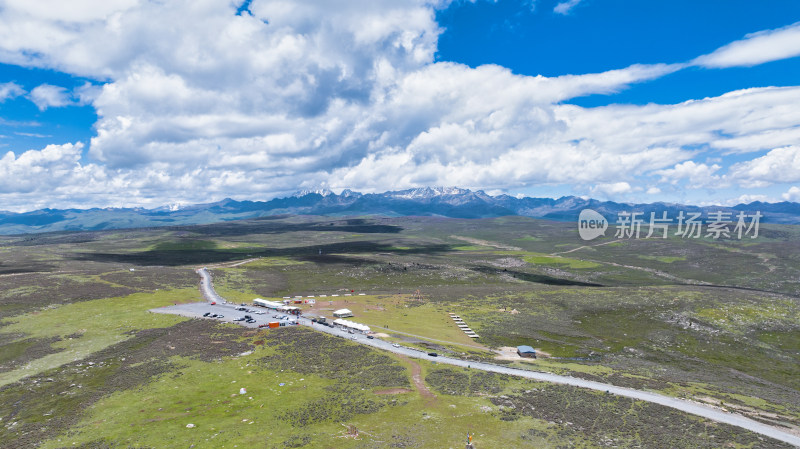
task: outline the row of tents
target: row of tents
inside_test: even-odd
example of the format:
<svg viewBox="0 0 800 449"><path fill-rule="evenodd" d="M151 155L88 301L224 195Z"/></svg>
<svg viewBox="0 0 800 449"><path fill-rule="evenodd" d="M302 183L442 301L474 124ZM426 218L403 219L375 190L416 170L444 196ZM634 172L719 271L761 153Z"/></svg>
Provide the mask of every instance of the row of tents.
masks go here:
<svg viewBox="0 0 800 449"><path fill-rule="evenodd" d="M364 333L370 332L370 327L366 325L347 320L343 319L337 319L333 321L333 324L343 327L347 329L354 330Z"/></svg>
<svg viewBox="0 0 800 449"><path fill-rule="evenodd" d="M295 306L290 306L285 304L281 302L271 301L260 298L257 298L252 301L254 305L263 307L285 313L296 315L300 315L300 308Z"/></svg>

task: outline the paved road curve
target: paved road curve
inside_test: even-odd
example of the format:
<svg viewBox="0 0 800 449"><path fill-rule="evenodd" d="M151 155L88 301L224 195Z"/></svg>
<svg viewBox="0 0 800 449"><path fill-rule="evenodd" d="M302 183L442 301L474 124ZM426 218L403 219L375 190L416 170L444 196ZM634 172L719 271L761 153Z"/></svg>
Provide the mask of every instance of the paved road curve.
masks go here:
<svg viewBox="0 0 800 449"><path fill-rule="evenodd" d="M359 343L410 357L446 364L492 372L559 384L568 385L600 391L662 405L719 422L735 426L800 447L800 436L779 429L753 420L738 414L725 412L702 404L660 394L566 376L543 372L532 371L479 362L472 362L444 356L433 357L419 350L400 346L396 347L388 342L378 339L369 339L362 335L352 334L342 330L312 323L310 319L301 318L297 321L316 330L352 340ZM204 268L197 270L202 279L201 289L207 301L215 301L219 304L224 304L225 300L216 293L211 284L209 272Z"/></svg>

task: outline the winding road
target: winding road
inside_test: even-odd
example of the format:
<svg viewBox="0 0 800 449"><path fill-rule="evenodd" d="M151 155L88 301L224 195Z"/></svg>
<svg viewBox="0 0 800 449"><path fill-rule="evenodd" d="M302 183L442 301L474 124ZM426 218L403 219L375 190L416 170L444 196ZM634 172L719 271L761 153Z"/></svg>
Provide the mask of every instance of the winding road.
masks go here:
<svg viewBox="0 0 800 449"><path fill-rule="evenodd" d="M480 362L467 361L445 356L433 357L417 349L404 347L395 347L390 343L377 338L369 339L362 335L350 334L346 331L317 324L306 318L299 318L298 323L329 334L349 339L356 342L409 357L428 360L440 363L536 380L606 392L621 396L665 406L708 419L738 427L784 442L800 447L800 436L748 418L738 414L726 412L703 404L652 392L616 386L609 384L556 374L514 368ZM200 288L206 300L224 304L225 300L216 293L211 282L210 275L206 268L196 270L202 279Z"/></svg>

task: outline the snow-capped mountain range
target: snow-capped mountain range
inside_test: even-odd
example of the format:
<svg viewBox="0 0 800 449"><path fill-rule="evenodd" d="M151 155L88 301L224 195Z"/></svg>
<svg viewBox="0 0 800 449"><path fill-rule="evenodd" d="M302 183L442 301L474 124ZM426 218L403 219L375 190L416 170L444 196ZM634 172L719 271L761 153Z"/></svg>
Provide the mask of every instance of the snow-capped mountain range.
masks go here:
<svg viewBox="0 0 800 449"><path fill-rule="evenodd" d="M515 215L563 221L576 221L581 210L591 208L613 221L619 212L642 212L648 218L651 211L660 214L666 211L670 217L675 217L680 211L708 213L716 211L730 212L734 217L740 210L748 213L761 212L763 222L794 224L800 224L800 204L791 202L771 203L756 202L729 207L715 206L704 207L665 203L629 204L567 196L556 199L548 198L515 197L507 195L491 196L480 190L475 191L454 187L423 187L389 192L364 194L347 189L338 194L329 190L301 191L291 196L264 201L239 201L227 199L212 203L191 205L173 204L153 209L133 208L75 209L45 209L23 213L0 212L0 234L13 234L73 230L92 230L124 228L200 224L239 219L288 214L343 216L437 216L461 218L482 218Z"/></svg>

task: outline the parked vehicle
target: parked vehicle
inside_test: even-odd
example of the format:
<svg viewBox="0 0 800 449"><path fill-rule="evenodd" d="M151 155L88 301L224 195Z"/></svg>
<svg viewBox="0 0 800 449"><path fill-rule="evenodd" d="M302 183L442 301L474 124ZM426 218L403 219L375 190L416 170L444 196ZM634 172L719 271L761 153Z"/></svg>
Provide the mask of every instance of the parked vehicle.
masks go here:
<svg viewBox="0 0 800 449"><path fill-rule="evenodd" d="M370 339L374 339L374 336L370 335L367 335L367 338Z"/></svg>
<svg viewBox="0 0 800 449"><path fill-rule="evenodd" d="M399 348L400 346L399 344L395 343L393 343L392 346L396 348Z"/></svg>
<svg viewBox="0 0 800 449"><path fill-rule="evenodd" d="M434 357L438 357L438 354L435 352L430 352L429 351L428 356Z"/></svg>

